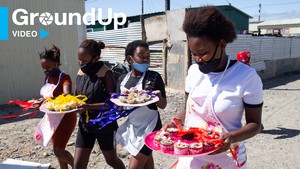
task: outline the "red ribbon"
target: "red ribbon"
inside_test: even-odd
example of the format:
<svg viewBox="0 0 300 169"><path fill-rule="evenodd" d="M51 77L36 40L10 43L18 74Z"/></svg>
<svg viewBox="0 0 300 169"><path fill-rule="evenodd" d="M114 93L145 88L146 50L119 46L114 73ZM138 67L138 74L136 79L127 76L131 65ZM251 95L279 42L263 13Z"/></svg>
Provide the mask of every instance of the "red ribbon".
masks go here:
<svg viewBox="0 0 300 169"><path fill-rule="evenodd" d="M17 104L18 105L22 108L23 108L23 111L26 111L31 108L37 108L38 106L38 105L31 102L16 100L12 100L8 102L9 105L13 104Z"/></svg>
<svg viewBox="0 0 300 169"><path fill-rule="evenodd" d="M36 108L40 105L24 101L16 100L12 100L7 103L7 104L11 105L12 104L16 104L20 106L20 107L24 109L21 110L25 111L29 110L31 108ZM0 116L1 120L2 119L19 118L24 116L31 115L29 118L30 119L34 118L37 114L38 112L36 109L35 111L29 112L22 114L15 114L4 116Z"/></svg>
<svg viewBox="0 0 300 169"><path fill-rule="evenodd" d="M222 147L224 140L220 140L220 134L216 132L209 131L199 128L193 127L189 127L191 128L185 129L183 128L181 120L177 118L174 118L173 120L175 123L178 129L178 135L179 137L183 136L187 134L192 134L194 135L194 139L192 139L198 142L201 142L212 143L216 145L220 145Z"/></svg>
<svg viewBox="0 0 300 169"><path fill-rule="evenodd" d="M25 114L15 114L4 116L0 116L1 119L5 119L18 118L29 115L32 115L28 118L30 119L34 118L37 114L38 113L37 109L36 111L24 113Z"/></svg>

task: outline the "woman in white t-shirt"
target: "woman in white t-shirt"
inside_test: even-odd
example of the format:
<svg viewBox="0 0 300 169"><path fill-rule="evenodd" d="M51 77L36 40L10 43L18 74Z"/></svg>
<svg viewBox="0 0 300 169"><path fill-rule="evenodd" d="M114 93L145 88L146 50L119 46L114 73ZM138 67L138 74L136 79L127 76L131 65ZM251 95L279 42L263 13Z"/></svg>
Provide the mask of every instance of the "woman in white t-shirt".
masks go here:
<svg viewBox="0 0 300 169"><path fill-rule="evenodd" d="M224 140L223 147L212 154L198 157L180 157L176 168L182 169L183 168L190 169L197 168L220 168L225 169L246 168L246 149L244 145L244 140L251 138L259 132L261 127L261 119L263 100L261 80L254 69L235 60L230 60L225 51L227 43L231 43L236 37L234 25L215 7L208 6L203 7L196 11L194 10L188 11L184 20L183 29L187 35L189 47L196 63L189 68L186 80L186 109L175 117L177 120L164 124L164 129L171 127L176 127L175 123L184 122L184 126L191 127L198 127L222 133L220 138ZM244 110L245 114L246 124L243 126L241 122Z"/></svg>

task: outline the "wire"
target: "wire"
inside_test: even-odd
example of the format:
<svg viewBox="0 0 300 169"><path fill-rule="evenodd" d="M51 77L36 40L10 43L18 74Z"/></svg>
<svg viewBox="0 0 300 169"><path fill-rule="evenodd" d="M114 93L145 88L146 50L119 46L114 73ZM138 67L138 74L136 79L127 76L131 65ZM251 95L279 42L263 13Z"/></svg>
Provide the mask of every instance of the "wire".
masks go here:
<svg viewBox="0 0 300 169"><path fill-rule="evenodd" d="M226 0L229 5L231 6L231 3L227 0Z"/></svg>
<svg viewBox="0 0 300 169"><path fill-rule="evenodd" d="M288 3L281 3L267 4L263 4L261 5L268 6L279 5L283 5L296 4L300 3L300 2L290 2Z"/></svg>
<svg viewBox="0 0 300 169"><path fill-rule="evenodd" d="M252 5L254 6L249 6L241 8L239 9L244 9L257 7L260 5Z"/></svg>
<svg viewBox="0 0 300 169"><path fill-rule="evenodd" d="M98 1L99 0L89 0L84 2L86 3L86 4Z"/></svg>
<svg viewBox="0 0 300 169"><path fill-rule="evenodd" d="M270 6L281 5L285 5L296 4L300 3L300 2L290 2L288 3L281 3L267 4L260 4L263 6ZM244 9L257 7L260 5L252 5L254 6L249 6L241 8L239 9Z"/></svg>

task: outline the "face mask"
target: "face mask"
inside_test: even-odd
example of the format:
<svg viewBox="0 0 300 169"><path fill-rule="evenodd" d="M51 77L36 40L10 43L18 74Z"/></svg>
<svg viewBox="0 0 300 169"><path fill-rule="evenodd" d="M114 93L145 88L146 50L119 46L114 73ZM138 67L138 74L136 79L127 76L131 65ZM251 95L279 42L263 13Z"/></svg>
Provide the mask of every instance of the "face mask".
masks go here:
<svg viewBox="0 0 300 169"><path fill-rule="evenodd" d="M54 76L59 74L60 72L59 68L55 68L51 71L44 71L44 73L45 75L51 77L49 76Z"/></svg>
<svg viewBox="0 0 300 169"><path fill-rule="evenodd" d="M89 63L80 65L80 68L82 71L83 72L86 74L92 74L94 69L96 65L96 63L94 63L93 64L92 59Z"/></svg>
<svg viewBox="0 0 300 169"><path fill-rule="evenodd" d="M138 71L142 73L143 73L148 70L148 69L150 66L151 65L146 63L140 64L136 62L132 59L134 62L132 64L133 68Z"/></svg>
<svg viewBox="0 0 300 169"><path fill-rule="evenodd" d="M216 60L213 60L215 57L219 44L219 42L216 48L213 56L209 61L205 62L197 63L199 67L199 69L202 73L206 74L211 72L217 68L220 64L222 57L222 51L221 54L221 58Z"/></svg>

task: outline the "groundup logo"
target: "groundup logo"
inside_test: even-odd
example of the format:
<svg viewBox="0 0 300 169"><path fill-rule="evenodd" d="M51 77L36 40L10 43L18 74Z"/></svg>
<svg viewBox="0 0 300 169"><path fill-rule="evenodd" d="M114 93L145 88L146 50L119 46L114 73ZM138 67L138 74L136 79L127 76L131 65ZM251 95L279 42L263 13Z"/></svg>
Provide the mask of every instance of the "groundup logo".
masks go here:
<svg viewBox="0 0 300 169"><path fill-rule="evenodd" d="M14 24L19 26L28 25L35 25L35 22L38 20L41 25L48 26L54 23L58 26L67 25L81 25L82 23L86 25L96 25L96 12L98 15L98 20L101 25L107 25L111 24L114 19L114 29L118 29L118 26L126 24L127 16L123 13L112 13L112 9L108 7L108 18L103 22L102 8L97 8L97 13L95 8L92 8L90 13L85 13L82 17L80 13L56 13L52 14L48 12L36 13L31 13L24 9L18 9L14 10L11 17ZM9 11L8 7L0 7L0 40L9 40ZM33 37L37 37L39 32L40 39L42 39L49 35L49 33L43 29L37 30L12 30L11 33L13 37L17 38Z"/></svg>
<svg viewBox="0 0 300 169"><path fill-rule="evenodd" d="M46 12L44 13L42 13L39 18L40 23L44 25L48 25L52 24L53 20L53 17L50 13Z"/></svg>

